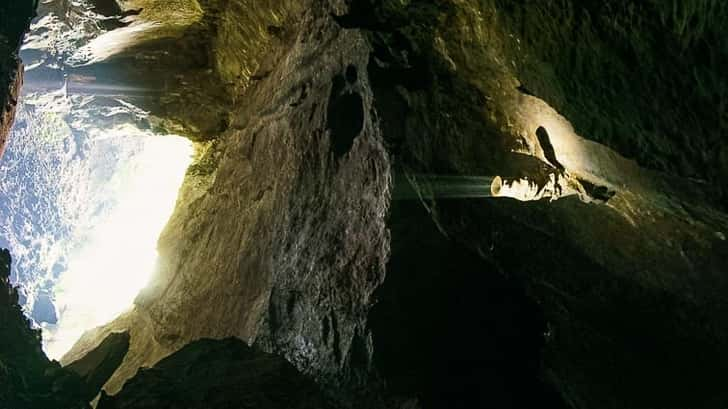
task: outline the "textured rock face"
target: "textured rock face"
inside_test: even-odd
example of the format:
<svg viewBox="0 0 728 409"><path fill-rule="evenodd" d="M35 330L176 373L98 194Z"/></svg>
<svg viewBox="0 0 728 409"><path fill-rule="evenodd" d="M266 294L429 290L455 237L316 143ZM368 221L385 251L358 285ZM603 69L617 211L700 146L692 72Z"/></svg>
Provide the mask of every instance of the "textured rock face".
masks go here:
<svg viewBox="0 0 728 409"><path fill-rule="evenodd" d="M130 313L84 337L64 361L76 359L113 331L128 330L132 338L128 355L105 389L115 395L140 366L151 366L194 339L235 337L282 356L317 381L343 407L518 407L643 408L721 407L727 398L719 380L728 366L724 263L728 219L717 202L722 153L699 166L701 156L719 135L694 125L703 116L719 118L723 108L695 90L678 67L653 67L665 58L656 44L661 36L690 45L716 37L713 21L693 39L660 30L684 17L682 7L653 27L644 20L650 9L615 1L599 7L580 2L420 1L333 1L198 2L199 24L176 38L200 34L210 77L226 83L229 99L203 103L206 112L227 112L224 131L202 138L198 158L189 172L176 211L160 240L160 271ZM438 200L421 175L491 176L573 188L579 195L557 201L519 202L504 199ZM415 182L421 201L392 202L393 170L399 183ZM636 71L621 69L637 55L655 58ZM697 78L720 77L713 62L699 66ZM163 12L154 1L138 1L128 7L144 5L149 17ZM658 84L632 86L628 85L656 71ZM725 6L706 1L691 4L711 5L719 22ZM562 39L588 29L570 48ZM203 113L193 121L215 123L217 116ZM623 22L630 17L642 22L625 31ZM696 182L683 176L705 177L712 183ZM191 107L175 113L180 124ZM626 36L633 51L620 49ZM620 155L638 158L646 169ZM690 135L690 150L679 135ZM687 48L688 61L700 58ZM655 98L644 93L652 85Z"/></svg>
<svg viewBox="0 0 728 409"><path fill-rule="evenodd" d="M418 201L401 201L393 204L390 215L390 224L392 245L385 283L377 292L378 301L369 315L369 325L372 331L376 366L387 382L387 393L396 397L391 401L404 401L415 396L422 407L457 408L492 407L497 408L566 408L555 390L541 378L543 364L540 358L547 339L548 325L537 304L528 298L517 281L500 275L496 266L486 262L474 252L443 235Z"/></svg>
<svg viewBox="0 0 728 409"><path fill-rule="evenodd" d="M161 361L153 368L143 369L125 385L124 390L114 397L102 396L97 407L101 409L149 409L182 408L191 409L214 408L267 409L321 409L332 408L313 381L300 374L290 363L279 357L254 350L238 339L227 339L219 341L202 340L191 343L169 357Z"/></svg>
<svg viewBox="0 0 728 409"><path fill-rule="evenodd" d="M727 161L728 157L724 141L728 122L728 80L720 69L728 60L728 40L722 29L728 21L728 8L719 2L711 0L661 2L620 1L542 2L512 1L494 2L505 11L498 20L513 34L504 45L505 54L515 62L515 70L524 89L546 100L573 123L579 133L615 149L646 167L707 181L713 185L725 205Z"/></svg>
<svg viewBox="0 0 728 409"><path fill-rule="evenodd" d="M267 63L276 69L247 90L226 134L221 135L190 172L190 177L180 196L181 205L160 241L161 267L156 281L138 299L135 315L130 319L135 327L146 322L157 347L136 350L134 328L130 355L141 355L141 362L150 365L160 358L158 351L173 351L195 338L236 336L284 355L298 367L333 385L368 376L372 342L364 325L373 290L382 282L387 244L385 221L390 164L371 115L371 92L365 76L346 79L347 67L365 73L369 50L360 33L341 31L331 20L328 9L313 7L285 25L291 31L287 46L269 54ZM360 123L355 124L356 135L344 126L332 125L337 132L329 132L327 101L343 100L354 100L347 108ZM108 392L115 392L137 368L132 365L121 370ZM209 268L219 271L217 279L199 281ZM188 326L182 322L191 314L201 318ZM342 153L331 147L335 143L351 149ZM334 83L341 85L332 93Z"/></svg>
<svg viewBox="0 0 728 409"><path fill-rule="evenodd" d="M726 215L711 208L710 188L640 169L604 147L581 139L564 119L542 101L519 90L518 73L500 49L507 35L489 21L487 8L464 4L442 9L433 6L418 19L400 20L380 16L346 19L350 26L391 28L396 34L376 34L375 53L381 60L370 66L370 76L387 81L375 90L375 98L383 115L383 135L400 149L399 160L419 173L479 175L506 174L513 169L533 175L529 161L551 162L549 156L555 156L568 175L586 187L591 183L617 192L606 205L586 205L573 198L551 203L514 203L507 201L428 201L429 208L442 230L450 237L484 257L483 270L492 269L527 283L528 293L538 301L545 314L550 334L545 352L546 374L568 403L577 407L711 407L726 399L713 379L727 364L723 349L726 331L720 318L726 284L721 260L728 251L724 237ZM550 135L554 153L550 155L535 131L544 126ZM696 358L693 347L705 352L704 358ZM505 7L494 16L509 16ZM695 316L706 317L700 324L694 320ZM393 82L397 72L407 73ZM414 5L401 13L413 13ZM524 46L522 54L534 52ZM419 88L412 78L421 78ZM528 156L516 158L514 151Z"/></svg>

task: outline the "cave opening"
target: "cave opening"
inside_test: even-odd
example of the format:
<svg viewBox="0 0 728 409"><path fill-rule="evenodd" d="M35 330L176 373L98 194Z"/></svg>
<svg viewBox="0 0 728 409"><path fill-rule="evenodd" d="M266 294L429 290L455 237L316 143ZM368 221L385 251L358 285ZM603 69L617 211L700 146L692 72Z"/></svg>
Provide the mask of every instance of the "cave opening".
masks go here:
<svg viewBox="0 0 728 409"><path fill-rule="evenodd" d="M328 107L327 126L330 132L331 142L331 150L337 160L351 150L355 140L362 131L364 126L364 103L360 94L351 89L358 79L358 75L355 66L348 66L345 75L338 75L334 78Z"/></svg>
<svg viewBox="0 0 728 409"><path fill-rule="evenodd" d="M21 51L21 56L26 63L25 82L17 110L17 116L0 169L0 247L9 249L16 260L11 279L20 291L20 304L35 326L42 329L44 351L52 358L59 359L85 331L108 322L131 307L137 294L148 282L154 270L157 257L156 242L174 208L180 186L193 155L193 143L179 136L153 133L150 129L148 113L138 107L138 100L149 96L128 93L131 85L97 84L90 78L73 77L69 60L72 50L57 47L81 47L84 42L69 45L67 36L79 34L81 27L60 26L50 31L48 25L60 22L35 20ZM37 41L39 36L45 36L44 44Z"/></svg>

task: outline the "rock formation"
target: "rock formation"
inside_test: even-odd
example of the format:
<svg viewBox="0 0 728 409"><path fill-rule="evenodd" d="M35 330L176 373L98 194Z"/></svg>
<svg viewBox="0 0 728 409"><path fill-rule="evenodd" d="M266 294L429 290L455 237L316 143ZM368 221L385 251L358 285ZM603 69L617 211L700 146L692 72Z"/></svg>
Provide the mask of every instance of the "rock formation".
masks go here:
<svg viewBox="0 0 728 409"><path fill-rule="evenodd" d="M138 103L151 113L150 128L183 134L198 142L198 155L187 176L174 213L159 242L160 264L152 283L138 296L133 310L84 336L62 361L67 364L83 357L115 332L129 333L129 350L107 384L99 408L142 408L183 395L196 408L190 387L204 371L234 371L231 381L248 392L261 380L249 377L283 362L232 341L193 341L234 337L257 349L283 358L319 385L326 397L342 408L722 408L728 399L721 375L728 369L728 346L726 257L728 250L726 110L728 79L721 73L726 61L728 5L712 0L638 3L633 1L371 0L178 0L129 0L117 3L136 20L122 29L136 33L133 41L110 55L93 54L73 71L81 78L108 75L151 92ZM460 178L487 177L529 191L515 198L481 198L494 191L485 182L478 198L442 199L427 175L448 176L455 186ZM233 384L221 383L225 390L210 392L223 408ZM392 193L405 184L415 194L398 201ZM262 356L262 368L242 364L252 356ZM178 385L171 385L173 372L188 373ZM281 379L303 379L286 368ZM304 381L289 397L309 388ZM201 395L216 387L204 384Z"/></svg>
<svg viewBox="0 0 728 409"><path fill-rule="evenodd" d="M4 151L8 136L15 117L15 110L20 93L20 88L23 82L22 65L18 57L18 52L23 34L28 29L34 6L31 0L16 1L0 5L0 158Z"/></svg>
<svg viewBox="0 0 728 409"><path fill-rule="evenodd" d="M28 321L18 305L18 294L9 283L11 257L7 250L0 250L0 407L11 409L21 408L34 409L56 408L61 409L87 409L89 400L80 393L83 387L79 377L61 368L60 363L49 361L41 349L40 331L31 329Z"/></svg>
<svg viewBox="0 0 728 409"><path fill-rule="evenodd" d="M117 369L128 351L130 337L128 333L115 333L110 335L95 349L82 358L65 366L65 369L79 376L86 386L86 393L85 397L86 401L90 401L95 398L106 382Z"/></svg>
<svg viewBox="0 0 728 409"><path fill-rule="evenodd" d="M122 409L126 408L143 409L212 408L271 409L323 409L332 408L313 381L303 376L289 363L282 358L254 350L238 339L200 340L191 343L170 357L163 359L153 368L140 370L138 374L126 384L122 392L112 397L105 395L99 400L98 409Z"/></svg>

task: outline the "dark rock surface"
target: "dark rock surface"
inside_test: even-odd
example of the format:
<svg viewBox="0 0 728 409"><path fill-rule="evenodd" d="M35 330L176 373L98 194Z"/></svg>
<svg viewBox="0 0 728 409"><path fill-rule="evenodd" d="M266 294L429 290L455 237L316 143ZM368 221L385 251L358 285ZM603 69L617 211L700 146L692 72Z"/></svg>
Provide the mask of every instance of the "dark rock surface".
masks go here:
<svg viewBox="0 0 728 409"><path fill-rule="evenodd" d="M111 334L95 349L82 358L64 367L65 369L78 375L84 383L87 391L85 397L87 401L91 401L99 392L103 386L118 368L128 351L130 336L127 332Z"/></svg>
<svg viewBox="0 0 728 409"><path fill-rule="evenodd" d="M2 102L2 111L0 114L0 157L4 152L8 137L14 122L17 103L20 93L20 88L23 82L22 65L18 61L11 60L11 65L14 61L16 64L12 69L7 66L3 70L8 72L1 73L8 81L2 89L6 91L2 93L5 97Z"/></svg>
<svg viewBox="0 0 728 409"><path fill-rule="evenodd" d="M82 409L88 407L88 400L83 398L81 380L73 374L62 369L59 363L49 361L41 349L40 331L31 329L29 322L18 305L18 294L9 282L11 258L7 250L2 249L0 253L0 409L46 409L50 408L67 409Z"/></svg>
<svg viewBox="0 0 728 409"><path fill-rule="evenodd" d="M15 110L20 92L20 87L23 80L21 63L18 57L18 53L22 37L27 29L34 14L35 4L33 0L4 1L0 8L0 158L4 151L6 142L15 117Z"/></svg>
<svg viewBox="0 0 728 409"><path fill-rule="evenodd" d="M197 409L220 408L253 409L321 409L334 408L326 400L315 383L301 374L287 361L279 357L252 349L240 340L231 338L223 340L200 340L191 343L172 355L164 359L152 368L144 368L133 378L127 382L120 393L112 397L103 394L98 404L97 409Z"/></svg>
<svg viewBox="0 0 728 409"><path fill-rule="evenodd" d="M517 280L501 275L496 266L461 244L443 235L421 204L412 200L395 202L390 212L390 227L392 234L392 246L385 283L375 294L379 301L370 312L369 324L372 331L376 365L387 382L386 391L392 402L416 396L422 408L566 408L558 393L543 377L542 351L549 336L548 324L538 305L526 295Z"/></svg>
<svg viewBox="0 0 728 409"><path fill-rule="evenodd" d="M483 38L477 37L490 28L482 23L488 10L473 3L464 6L414 4L400 9L401 14L419 18L401 19L373 16L374 20L348 19L350 27L376 27L381 31L373 33L376 60L369 66L379 112L383 115L383 136L397 148L399 163L419 173L475 175L504 174L515 164L517 171L530 173L528 164L517 160L506 150L529 152L519 147L522 139L526 145L538 144L541 152L529 157L552 162L552 169L564 168L568 174L609 185L611 180L618 192L605 206L587 205L571 197L557 202L461 201L424 201L443 233L488 261L491 268L526 285L527 293L537 301L549 326L549 338L544 350L545 376L569 405L576 407L668 408L697 407L718 407L728 398L716 379L728 363L725 350L728 330L722 319L726 287L724 258L728 251L722 232L726 225L726 215L715 209L711 188L699 185L694 196L688 181L648 172L630 170L635 166L588 142L560 143L557 138L570 133L542 106L530 108L535 98L510 93L517 88L508 66L499 65L491 52L509 36L498 34L498 27ZM399 214L389 225L420 222L408 214ZM540 126L550 129L550 147L538 140ZM513 10L505 6L495 14L501 19ZM570 159L571 143L583 146ZM617 117L604 116L605 121L618 121ZM524 44L520 53L530 55ZM708 137L697 132L696 138Z"/></svg>
<svg viewBox="0 0 728 409"><path fill-rule="evenodd" d="M727 399L714 379L727 365L724 349L727 331L720 318L725 304L719 294L726 290L722 258L728 253L727 243L714 233L725 229L725 215L710 209L710 190L694 197L681 190L681 181L650 173L649 179L674 186L660 186L657 193L641 193L639 177L628 176L609 206L586 206L575 200L522 204L503 202L432 203L431 208L443 231L497 264L501 272L525 281L531 293L541 304L554 332L546 354L547 366L566 399L578 407L709 407ZM437 64L442 55L432 54L429 71L434 71L432 91L405 91L403 99L410 108L410 128L390 139L405 140L402 159L420 172L482 174L498 171L498 150L484 148L483 135L503 135L473 121L479 113L462 113L463 95L470 95L476 107L480 92L493 99L496 112L506 107L505 115L513 115L506 101L496 97L497 88L476 83L465 70L453 79L468 81L452 94L444 81L454 81L443 74ZM460 51L451 49L449 56L457 67L469 66L474 56L482 56L482 45L470 44ZM573 174L591 172L567 161L551 133L559 161ZM458 10L448 26L461 35L469 11ZM525 129L531 136L540 124L563 133L540 113L536 123ZM432 112L444 112L442 124L424 124ZM697 359L694 348L704 351L711 359ZM593 170L604 164L596 160L587 166ZM531 99L525 97L518 103L525 107ZM640 209L627 211L626 202ZM694 317L705 317L698 324ZM616 177L614 170L606 179ZM392 41L384 43L392 50Z"/></svg>

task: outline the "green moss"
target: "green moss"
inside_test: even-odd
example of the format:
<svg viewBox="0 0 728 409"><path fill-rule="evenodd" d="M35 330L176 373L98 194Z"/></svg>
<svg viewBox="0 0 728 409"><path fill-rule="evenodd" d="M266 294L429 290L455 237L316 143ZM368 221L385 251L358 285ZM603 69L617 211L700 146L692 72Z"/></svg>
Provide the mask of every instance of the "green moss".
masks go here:
<svg viewBox="0 0 728 409"><path fill-rule="evenodd" d="M297 2L285 0L265 0L261 1L239 0L234 0L228 2L217 10L217 17L216 24L217 34L213 42L214 52L214 64L222 79L227 83L234 83L246 85L257 72L260 67L261 61L271 50L272 46L276 40L276 33L284 31L294 23L293 18L301 12L300 7Z"/></svg>
<svg viewBox="0 0 728 409"><path fill-rule="evenodd" d="M217 168L219 161L218 141L210 141L209 142L197 143L195 145L195 151L192 163L187 171L188 176L201 177L213 175Z"/></svg>

